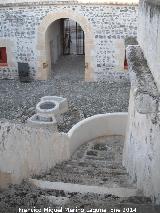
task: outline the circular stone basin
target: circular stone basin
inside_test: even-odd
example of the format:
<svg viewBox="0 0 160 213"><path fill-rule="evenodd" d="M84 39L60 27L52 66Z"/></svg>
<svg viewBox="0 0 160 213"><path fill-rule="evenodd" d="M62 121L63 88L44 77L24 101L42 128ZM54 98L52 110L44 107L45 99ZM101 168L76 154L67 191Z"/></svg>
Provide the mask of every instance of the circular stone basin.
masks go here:
<svg viewBox="0 0 160 213"><path fill-rule="evenodd" d="M45 110L46 109L47 110L55 108L56 104L55 104L52 102L44 102L46 103L42 103L40 106L40 109Z"/></svg>

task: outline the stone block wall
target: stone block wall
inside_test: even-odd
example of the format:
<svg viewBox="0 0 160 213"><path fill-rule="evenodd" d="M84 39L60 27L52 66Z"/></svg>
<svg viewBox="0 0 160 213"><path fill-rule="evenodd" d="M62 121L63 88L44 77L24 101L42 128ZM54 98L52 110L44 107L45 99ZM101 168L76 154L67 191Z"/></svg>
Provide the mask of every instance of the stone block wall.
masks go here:
<svg viewBox="0 0 160 213"><path fill-rule="evenodd" d="M159 90L160 92L160 2L157 0L141 0L140 3L139 15L138 26L138 40L141 47L148 62L148 64L154 77L156 83Z"/></svg>
<svg viewBox="0 0 160 213"><path fill-rule="evenodd" d="M131 87L129 109L129 116L128 125L125 142L123 162L124 165L127 169L133 182L137 183L138 189L142 191L145 196L151 197L155 203L160 204L160 168L159 164L160 160L160 94L156 85L152 74L148 66L141 49L139 46L130 46L128 49L128 58L129 68L131 83Z"/></svg>
<svg viewBox="0 0 160 213"><path fill-rule="evenodd" d="M9 64L5 67L0 67L0 79L7 78L11 79L19 76L18 73L17 62L25 62L29 63L30 71L33 78L37 78L37 72L39 65L37 61L39 61L39 54L41 54L39 50L40 43L37 43L39 34L38 28L41 24L43 20L47 15L52 13L56 18L56 14L65 14L65 11L70 11L74 18L80 20L84 17L87 22L83 25L87 28L92 30L87 31L91 34L90 40L86 40L86 45L88 49L93 49L89 57L87 52L86 55L86 63L91 64L92 76L88 73L88 79L103 80L111 75L111 76L120 78L126 75L123 69L123 65L125 48L124 41L125 37L131 36L135 37L137 34L137 6L133 5L99 4L80 4L76 3L68 4L58 4L44 2L43 4L39 2L39 3L30 4L26 3L8 4L9 5L1 4L0 11L0 46L4 47L4 38L8 43L13 42L12 50L8 53L11 55L7 59L12 58L14 63ZM41 55L41 59L40 63L43 64L46 60L43 61L43 57ZM43 54L45 58L45 50L42 50ZM57 16L57 19L62 17ZM85 24L88 23L89 27ZM91 44L91 40L92 38L92 46Z"/></svg>

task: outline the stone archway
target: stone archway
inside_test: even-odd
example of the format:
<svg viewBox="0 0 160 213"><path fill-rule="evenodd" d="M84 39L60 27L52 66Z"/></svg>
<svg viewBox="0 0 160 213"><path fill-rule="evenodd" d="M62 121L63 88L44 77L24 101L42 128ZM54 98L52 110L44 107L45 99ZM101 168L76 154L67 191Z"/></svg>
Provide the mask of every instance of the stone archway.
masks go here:
<svg viewBox="0 0 160 213"><path fill-rule="evenodd" d="M48 13L44 18L38 28L37 33L37 47L36 45L37 53L37 72L36 79L41 80L47 80L49 75L50 68L49 64L50 62L50 58L48 54L46 53L48 52L46 42L46 32L49 26L58 19L67 18L71 19L77 22L82 28L84 32L85 36L85 79L86 81L90 81L94 80L94 61L95 53L94 49L95 49L94 35L92 31L92 28L86 17L79 15L71 10L65 10L56 13L52 12Z"/></svg>

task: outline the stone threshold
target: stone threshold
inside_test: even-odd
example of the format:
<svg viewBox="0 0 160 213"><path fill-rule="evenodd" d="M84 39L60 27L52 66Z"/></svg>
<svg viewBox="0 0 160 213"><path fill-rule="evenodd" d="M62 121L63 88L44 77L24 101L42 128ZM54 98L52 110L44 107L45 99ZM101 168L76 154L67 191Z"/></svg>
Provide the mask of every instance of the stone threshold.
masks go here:
<svg viewBox="0 0 160 213"><path fill-rule="evenodd" d="M70 193L79 193L84 194L89 193L105 195L106 194L112 194L113 196L117 196L121 198L126 198L130 197L139 196L139 197L144 196L135 188L126 188L120 187L112 188L100 186L93 186L76 184L60 182L56 182L44 181L30 178L28 181L29 183L43 190L55 190L64 191Z"/></svg>

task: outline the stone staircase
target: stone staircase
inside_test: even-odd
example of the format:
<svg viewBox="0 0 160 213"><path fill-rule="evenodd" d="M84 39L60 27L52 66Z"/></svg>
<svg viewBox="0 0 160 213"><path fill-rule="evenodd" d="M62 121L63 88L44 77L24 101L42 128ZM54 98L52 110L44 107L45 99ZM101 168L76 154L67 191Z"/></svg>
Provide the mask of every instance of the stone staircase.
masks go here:
<svg viewBox="0 0 160 213"><path fill-rule="evenodd" d="M112 136L108 137L103 137L95 139L80 147L70 160L57 165L49 172L39 177L35 177L28 182L48 193L43 197L50 202L52 207L57 208L63 208L63 212L68 212L66 208L72 208L77 209L77 213L81 209L85 209L85 211L96 208L103 209L105 213L112 212L121 212L158 213L160 209L152 205L150 199L145 197L138 191L133 183L130 183L128 175L125 169L122 165L122 155L124 138L121 136Z"/></svg>

